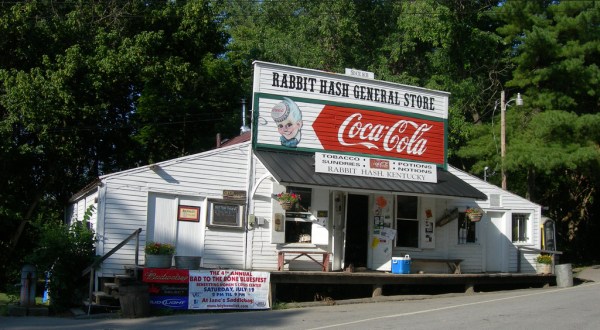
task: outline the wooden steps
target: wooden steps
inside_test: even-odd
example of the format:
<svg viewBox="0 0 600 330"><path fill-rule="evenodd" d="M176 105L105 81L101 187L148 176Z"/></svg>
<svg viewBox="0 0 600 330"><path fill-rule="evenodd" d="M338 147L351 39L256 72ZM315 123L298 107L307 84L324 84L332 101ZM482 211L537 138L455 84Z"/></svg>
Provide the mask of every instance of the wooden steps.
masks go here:
<svg viewBox="0 0 600 330"><path fill-rule="evenodd" d="M88 298L83 301L83 305L86 311L90 311L89 313L113 312L122 308L121 307L119 297L119 285L127 285L133 283L141 279L141 269L138 273L139 279L135 279L134 274L133 267L126 267L126 275L114 275L113 282L103 281L101 284L101 291L96 291L92 292L92 300L91 305Z"/></svg>

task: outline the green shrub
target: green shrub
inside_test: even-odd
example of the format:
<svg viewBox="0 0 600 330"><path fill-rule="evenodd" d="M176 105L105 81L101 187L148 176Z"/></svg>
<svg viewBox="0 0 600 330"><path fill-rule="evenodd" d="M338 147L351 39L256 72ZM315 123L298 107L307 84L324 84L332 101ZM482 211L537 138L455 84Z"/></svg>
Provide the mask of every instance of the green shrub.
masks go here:
<svg viewBox="0 0 600 330"><path fill-rule="evenodd" d="M40 238L32 254L28 256L27 261L37 267L38 278L44 275L47 271L50 275L49 287L50 305L54 311L61 311L73 306L81 305L82 299L87 296L89 281L89 277L82 277L80 273L94 261L95 255L94 245L95 241L94 231L88 229L87 218L82 221L75 221L70 227L59 220L49 221L40 225Z"/></svg>

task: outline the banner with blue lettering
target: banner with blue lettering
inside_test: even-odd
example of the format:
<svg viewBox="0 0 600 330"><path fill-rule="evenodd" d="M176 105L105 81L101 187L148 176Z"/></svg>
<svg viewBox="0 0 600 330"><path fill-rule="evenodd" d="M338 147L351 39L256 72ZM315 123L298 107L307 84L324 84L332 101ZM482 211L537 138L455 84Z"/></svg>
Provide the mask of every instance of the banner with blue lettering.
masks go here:
<svg viewBox="0 0 600 330"><path fill-rule="evenodd" d="M233 270L206 270L194 271L190 270L189 283L189 309L270 309L269 300L270 273L266 272L260 272Z"/></svg>
<svg viewBox="0 0 600 330"><path fill-rule="evenodd" d="M143 272L143 281L149 284L150 305L155 308L184 309L211 309L215 310L222 309L270 309L269 301L270 273L238 270L192 270L145 268Z"/></svg>

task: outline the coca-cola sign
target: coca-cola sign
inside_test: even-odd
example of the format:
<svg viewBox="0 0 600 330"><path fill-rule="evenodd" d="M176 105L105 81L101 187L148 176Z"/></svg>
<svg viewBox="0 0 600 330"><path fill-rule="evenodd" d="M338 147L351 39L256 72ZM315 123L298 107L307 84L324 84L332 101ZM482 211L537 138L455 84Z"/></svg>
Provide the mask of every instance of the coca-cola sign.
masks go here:
<svg viewBox="0 0 600 330"><path fill-rule="evenodd" d="M389 160L345 154L339 154L315 152L315 172L319 173L323 173L388 179L409 181L437 183L437 170L435 164L400 160Z"/></svg>
<svg viewBox="0 0 600 330"><path fill-rule="evenodd" d="M383 112L337 106L326 105L315 120L312 126L316 135L324 150L333 151L352 152L404 159L415 160L443 165L445 164L444 121L439 121L410 117L392 113Z"/></svg>

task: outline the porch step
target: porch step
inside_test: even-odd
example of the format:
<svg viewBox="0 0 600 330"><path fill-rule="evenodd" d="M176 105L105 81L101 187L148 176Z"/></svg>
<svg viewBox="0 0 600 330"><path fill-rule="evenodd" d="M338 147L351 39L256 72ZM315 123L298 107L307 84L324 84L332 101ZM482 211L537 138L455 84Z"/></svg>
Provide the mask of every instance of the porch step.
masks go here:
<svg viewBox="0 0 600 330"><path fill-rule="evenodd" d="M137 279L141 281L142 279L142 275L144 267L142 266L128 265L124 266L124 267L126 275L130 276L135 278L135 274L137 270Z"/></svg>
<svg viewBox="0 0 600 330"><path fill-rule="evenodd" d="M118 285L115 283L104 283L103 286L103 292L104 292L110 295L115 296L115 292L116 293L116 297L118 297Z"/></svg>
<svg viewBox="0 0 600 330"><path fill-rule="evenodd" d="M103 291L94 291L93 294L94 303L98 305L107 306L118 306L120 305L118 295L118 293L116 297L111 294L108 294Z"/></svg>
<svg viewBox="0 0 600 330"><path fill-rule="evenodd" d="M89 311L90 314L113 312L120 310L120 304L114 305L115 304L109 305L98 304L94 302L90 303L88 299L84 299L82 303L83 307L83 310L86 315ZM74 315L77 316L79 315Z"/></svg>
<svg viewBox="0 0 600 330"><path fill-rule="evenodd" d="M133 276L127 275L115 275L114 279L114 283L118 286L121 285L125 285L130 284L136 281L136 280Z"/></svg>

